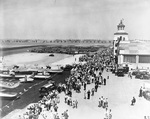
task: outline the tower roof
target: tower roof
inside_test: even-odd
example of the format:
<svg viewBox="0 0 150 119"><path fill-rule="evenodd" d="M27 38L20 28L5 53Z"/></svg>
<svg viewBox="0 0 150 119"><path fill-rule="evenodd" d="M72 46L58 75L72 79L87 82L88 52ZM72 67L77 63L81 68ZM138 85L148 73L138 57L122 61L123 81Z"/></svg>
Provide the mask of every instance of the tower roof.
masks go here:
<svg viewBox="0 0 150 119"><path fill-rule="evenodd" d="M125 27L124 23L123 25L123 20L120 20L120 21L119 25L116 26L120 27Z"/></svg>

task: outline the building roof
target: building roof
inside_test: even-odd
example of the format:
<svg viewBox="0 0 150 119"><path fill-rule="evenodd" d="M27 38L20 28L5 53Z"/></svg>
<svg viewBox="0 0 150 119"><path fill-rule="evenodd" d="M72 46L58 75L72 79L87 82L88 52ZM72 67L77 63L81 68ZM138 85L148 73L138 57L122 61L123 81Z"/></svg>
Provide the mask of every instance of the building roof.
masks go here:
<svg viewBox="0 0 150 119"><path fill-rule="evenodd" d="M148 43L142 42L144 43L140 42L131 42L129 43L120 43L119 50L120 50L120 54L123 54L134 55L132 54L137 55L150 55L150 43Z"/></svg>
<svg viewBox="0 0 150 119"><path fill-rule="evenodd" d="M125 27L125 26L122 21L121 19L119 25L116 26L120 27Z"/></svg>

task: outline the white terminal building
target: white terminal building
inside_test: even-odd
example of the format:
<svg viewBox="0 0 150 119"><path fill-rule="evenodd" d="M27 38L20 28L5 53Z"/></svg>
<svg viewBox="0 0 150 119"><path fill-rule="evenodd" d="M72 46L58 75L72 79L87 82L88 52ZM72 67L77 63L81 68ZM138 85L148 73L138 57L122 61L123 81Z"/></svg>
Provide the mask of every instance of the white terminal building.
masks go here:
<svg viewBox="0 0 150 119"><path fill-rule="evenodd" d="M125 25L123 23L122 19L117 27L118 29L119 30L115 33L114 34L113 46L114 50L114 56L117 56L118 58L118 64L120 65L124 64L128 64L130 68L136 69L134 68L145 69L150 69L150 42L142 40L129 40L128 33L124 31ZM121 36L121 40L118 47L118 52L117 49L117 45L116 45L118 41L118 40Z"/></svg>

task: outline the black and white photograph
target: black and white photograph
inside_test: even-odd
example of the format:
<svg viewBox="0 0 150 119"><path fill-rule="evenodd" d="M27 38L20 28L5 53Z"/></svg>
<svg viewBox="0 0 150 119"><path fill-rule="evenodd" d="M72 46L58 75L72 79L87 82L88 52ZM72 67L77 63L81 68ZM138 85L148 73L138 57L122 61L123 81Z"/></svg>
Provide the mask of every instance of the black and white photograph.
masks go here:
<svg viewBox="0 0 150 119"><path fill-rule="evenodd" d="M3 119L150 119L150 0L0 0L0 118Z"/></svg>

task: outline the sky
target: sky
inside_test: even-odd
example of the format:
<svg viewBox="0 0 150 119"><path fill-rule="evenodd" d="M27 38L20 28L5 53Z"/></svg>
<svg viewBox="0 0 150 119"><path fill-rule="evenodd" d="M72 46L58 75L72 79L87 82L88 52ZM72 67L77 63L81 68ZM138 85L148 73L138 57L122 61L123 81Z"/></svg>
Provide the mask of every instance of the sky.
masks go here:
<svg viewBox="0 0 150 119"><path fill-rule="evenodd" d="M122 18L124 19L123 23L125 24L125 31L129 33L129 39L135 39L150 40L150 0L0 0L0 39L51 39L49 40L56 39L96 39L109 40L113 40L114 34L117 30L117 26Z"/></svg>

